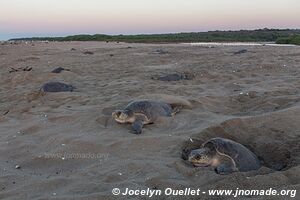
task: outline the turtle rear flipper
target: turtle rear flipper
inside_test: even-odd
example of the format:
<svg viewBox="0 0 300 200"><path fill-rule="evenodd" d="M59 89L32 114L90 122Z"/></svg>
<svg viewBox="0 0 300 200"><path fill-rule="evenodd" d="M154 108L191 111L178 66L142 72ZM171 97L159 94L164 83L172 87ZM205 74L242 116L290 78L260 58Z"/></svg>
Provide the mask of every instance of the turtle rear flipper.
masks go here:
<svg viewBox="0 0 300 200"><path fill-rule="evenodd" d="M137 120L133 122L132 125L133 130L134 134L141 134L142 132L143 125L143 121L141 120Z"/></svg>

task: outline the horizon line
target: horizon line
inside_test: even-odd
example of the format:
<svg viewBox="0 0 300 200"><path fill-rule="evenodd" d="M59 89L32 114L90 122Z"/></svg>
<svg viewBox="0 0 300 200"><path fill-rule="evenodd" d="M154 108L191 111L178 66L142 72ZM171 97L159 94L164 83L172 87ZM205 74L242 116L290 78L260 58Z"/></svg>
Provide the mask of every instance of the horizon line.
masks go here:
<svg viewBox="0 0 300 200"><path fill-rule="evenodd" d="M116 34L98 33L77 33L71 34L73 33L67 34L65 34L61 36L54 36L50 34L47 36L30 36L18 37L10 38L6 40L1 40L0 38L0 41L7 41L17 39L39 38L48 38L46 37L55 38L61 38L70 36L85 35L97 35L116 36L120 36L122 35L127 36L146 35L155 35L174 34L194 33L199 33L218 32L228 32L249 31L268 30L300 30L300 26L299 28L271 28L263 27L265 28L247 29L219 29L203 31L189 31L179 32L175 32L169 31L171 32L150 33L151 32L145 33L136 33L132 34L120 33ZM57 35L59 34L58 32Z"/></svg>

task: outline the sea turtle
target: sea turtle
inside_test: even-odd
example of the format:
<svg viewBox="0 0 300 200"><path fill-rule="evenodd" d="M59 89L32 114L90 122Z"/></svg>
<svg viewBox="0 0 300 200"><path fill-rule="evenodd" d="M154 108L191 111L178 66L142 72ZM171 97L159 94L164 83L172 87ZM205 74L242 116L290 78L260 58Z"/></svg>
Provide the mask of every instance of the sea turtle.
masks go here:
<svg viewBox="0 0 300 200"><path fill-rule="evenodd" d="M156 52L154 53L161 54L168 54L169 52L162 49L158 49L154 51Z"/></svg>
<svg viewBox="0 0 300 200"><path fill-rule="evenodd" d="M234 55L239 55L247 52L247 49L244 49L240 50L236 52L234 52Z"/></svg>
<svg viewBox="0 0 300 200"><path fill-rule="evenodd" d="M66 71L70 71L71 70L67 69L60 67L58 67L51 71L53 73L59 73L64 70Z"/></svg>
<svg viewBox="0 0 300 200"><path fill-rule="evenodd" d="M94 53L95 52L88 51L84 51L83 54L88 55L93 55Z"/></svg>
<svg viewBox="0 0 300 200"><path fill-rule="evenodd" d="M42 86L40 90L43 92L69 92L67 91L72 92L75 88L75 87L71 85L59 82L50 82L46 83Z"/></svg>
<svg viewBox="0 0 300 200"><path fill-rule="evenodd" d="M237 171L245 172L246 171L256 170L260 168L261 164L257 156L244 146L243 145L231 140L222 138L213 138L203 143L202 148L193 150L189 153L188 157L188 161L192 163L195 166L200 167L204 167L213 166L217 174L228 174Z"/></svg>
<svg viewBox="0 0 300 200"><path fill-rule="evenodd" d="M140 100L138 101L134 101L130 103L122 110L116 110L116 111L112 113L112 117L119 123L132 123L132 127L135 134L141 134L142 132L143 125L148 124L154 123L159 117L170 117L179 112L179 107L175 106L172 107L171 105L164 102L159 101L147 100Z"/></svg>
<svg viewBox="0 0 300 200"><path fill-rule="evenodd" d="M174 81L187 80L188 78L188 76L184 74L174 73L173 74L169 74L157 77L151 77L151 79L163 81Z"/></svg>

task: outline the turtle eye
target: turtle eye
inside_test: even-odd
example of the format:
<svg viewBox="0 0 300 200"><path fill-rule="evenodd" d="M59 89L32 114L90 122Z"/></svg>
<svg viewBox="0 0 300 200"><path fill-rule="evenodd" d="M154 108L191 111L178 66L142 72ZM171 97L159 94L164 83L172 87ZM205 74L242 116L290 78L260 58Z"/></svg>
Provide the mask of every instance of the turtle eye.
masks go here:
<svg viewBox="0 0 300 200"><path fill-rule="evenodd" d="M196 155L194 158L197 160L200 160L201 158L201 156L200 155Z"/></svg>
<svg viewBox="0 0 300 200"><path fill-rule="evenodd" d="M112 114L118 117L120 116L121 112L122 111L116 111Z"/></svg>

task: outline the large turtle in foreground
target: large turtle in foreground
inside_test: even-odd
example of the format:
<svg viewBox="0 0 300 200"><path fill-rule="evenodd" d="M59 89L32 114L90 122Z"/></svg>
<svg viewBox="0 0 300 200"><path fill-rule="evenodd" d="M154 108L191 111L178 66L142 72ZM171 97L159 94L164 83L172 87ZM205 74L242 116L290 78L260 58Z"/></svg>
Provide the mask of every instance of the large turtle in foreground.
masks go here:
<svg viewBox="0 0 300 200"><path fill-rule="evenodd" d="M189 153L188 157L188 161L197 167L204 167L213 166L217 174L228 174L237 171L245 172L247 171L256 170L260 168L261 164L259 160L256 155L244 146L243 145L231 140L222 138L213 138L203 143L202 148L193 150Z"/></svg>
<svg viewBox="0 0 300 200"><path fill-rule="evenodd" d="M154 123L158 118L163 117L170 117L179 112L179 107L174 106L172 107L171 105L164 102L159 101L147 100L141 100L139 101L134 101L130 103L122 110L118 110L112 113L112 117L119 123L132 123L132 127L135 134L141 134L142 132L143 125L148 124Z"/></svg>

